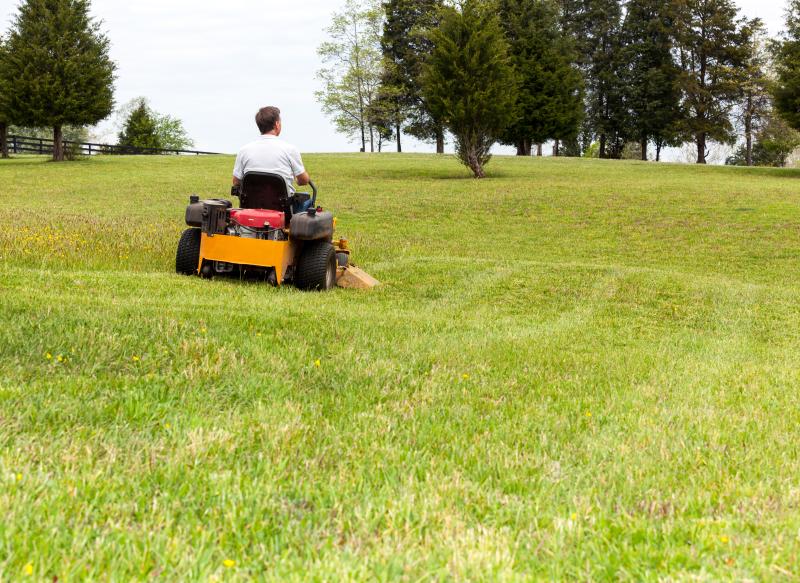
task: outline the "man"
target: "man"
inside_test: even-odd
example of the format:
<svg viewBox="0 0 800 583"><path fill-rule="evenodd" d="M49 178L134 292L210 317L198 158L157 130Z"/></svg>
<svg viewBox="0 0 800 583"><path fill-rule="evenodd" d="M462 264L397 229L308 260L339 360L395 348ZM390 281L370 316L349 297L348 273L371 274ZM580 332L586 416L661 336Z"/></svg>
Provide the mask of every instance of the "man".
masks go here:
<svg viewBox="0 0 800 583"><path fill-rule="evenodd" d="M256 115L256 123L261 133L260 138L244 146L238 153L233 172L233 186L240 186L246 173L252 171L270 172L282 176L286 181L289 194L294 194L294 180L300 186L309 185L310 177L303 164L299 151L293 146L279 139L282 129L280 110L276 107L269 106L260 109Z"/></svg>

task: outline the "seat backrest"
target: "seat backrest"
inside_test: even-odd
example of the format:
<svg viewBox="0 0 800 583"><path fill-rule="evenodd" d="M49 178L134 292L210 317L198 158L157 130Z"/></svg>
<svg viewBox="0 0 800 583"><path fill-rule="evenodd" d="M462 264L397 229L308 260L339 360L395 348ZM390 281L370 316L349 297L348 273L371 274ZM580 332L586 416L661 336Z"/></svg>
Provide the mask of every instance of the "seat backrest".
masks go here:
<svg viewBox="0 0 800 583"><path fill-rule="evenodd" d="M280 211L287 214L287 223L290 218L291 212L291 202L285 179L277 174L253 171L245 174L242 182L240 198L240 207L246 209L263 209Z"/></svg>

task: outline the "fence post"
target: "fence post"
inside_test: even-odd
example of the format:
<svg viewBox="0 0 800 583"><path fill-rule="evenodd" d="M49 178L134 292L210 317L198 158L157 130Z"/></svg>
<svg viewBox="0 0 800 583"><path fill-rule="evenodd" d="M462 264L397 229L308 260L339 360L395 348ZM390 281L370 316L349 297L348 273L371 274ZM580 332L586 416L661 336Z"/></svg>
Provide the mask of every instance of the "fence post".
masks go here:
<svg viewBox="0 0 800 583"><path fill-rule="evenodd" d="M12 136L12 146L13 152L15 155L18 154L17 147L17 136L15 135L16 136Z"/></svg>
<svg viewBox="0 0 800 583"><path fill-rule="evenodd" d="M42 155L44 154L43 149L43 139L41 138L39 138L39 154Z"/></svg>

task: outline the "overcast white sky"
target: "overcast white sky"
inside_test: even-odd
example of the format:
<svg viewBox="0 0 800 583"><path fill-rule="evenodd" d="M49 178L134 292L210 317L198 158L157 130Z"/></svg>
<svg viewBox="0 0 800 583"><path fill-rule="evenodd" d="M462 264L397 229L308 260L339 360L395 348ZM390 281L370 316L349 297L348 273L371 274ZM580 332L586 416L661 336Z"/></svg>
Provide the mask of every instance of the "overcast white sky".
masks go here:
<svg viewBox="0 0 800 583"><path fill-rule="evenodd" d="M319 86L315 73L320 66L315 50L323 38L331 12L340 8L344 0L121 0L93 0L93 11L112 41L112 57L119 65L116 95L119 104L138 96L147 96L156 110L181 118L200 149L232 153L258 133L252 118L260 105L277 104L283 112L285 138L305 152L353 151L357 148L343 136L336 134L313 97ZM781 30L785 0L738 0L744 15L761 17L774 35ZM20 0L0 0L0 30L5 30ZM430 146L406 142L409 150L430 151Z"/></svg>

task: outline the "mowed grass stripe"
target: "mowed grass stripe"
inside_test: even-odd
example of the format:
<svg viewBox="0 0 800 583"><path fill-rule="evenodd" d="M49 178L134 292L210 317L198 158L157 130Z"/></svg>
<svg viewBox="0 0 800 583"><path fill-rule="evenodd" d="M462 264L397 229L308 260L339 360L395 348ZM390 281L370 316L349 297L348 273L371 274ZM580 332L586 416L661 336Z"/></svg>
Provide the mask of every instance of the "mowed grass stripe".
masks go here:
<svg viewBox="0 0 800 583"><path fill-rule="evenodd" d="M0 164L0 204L11 211L0 219L0 578L18 580L30 562L36 577L69 580L183 579L286 580L772 579L789 576L799 563L798 398L798 230L797 172L670 166L575 160L495 159L488 181L468 180L453 160L431 156L314 155L306 157L360 264L387 284L371 293L308 294L235 281L204 281L171 275L187 195L225 196L232 159L100 158L63 166L27 158Z"/></svg>

